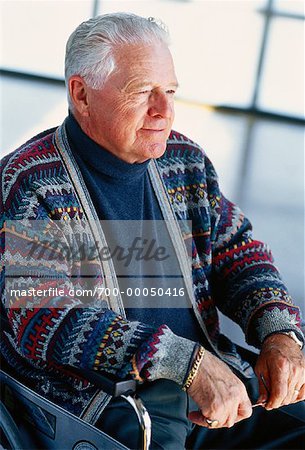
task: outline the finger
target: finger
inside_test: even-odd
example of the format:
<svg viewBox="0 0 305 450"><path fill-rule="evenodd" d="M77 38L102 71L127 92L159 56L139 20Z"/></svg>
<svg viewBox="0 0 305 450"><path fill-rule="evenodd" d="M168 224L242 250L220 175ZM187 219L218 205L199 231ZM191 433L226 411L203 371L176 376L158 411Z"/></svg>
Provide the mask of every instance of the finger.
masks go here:
<svg viewBox="0 0 305 450"><path fill-rule="evenodd" d="M215 401L210 403L208 408L201 408L199 412L203 418L205 422L205 427L207 424L205 419L212 420L217 420L218 424L217 423L217 428L224 427L228 419L232 412L237 408L231 400L229 401Z"/></svg>
<svg viewBox="0 0 305 450"><path fill-rule="evenodd" d="M188 416L190 420L198 425L207 427L208 428L214 428L206 421L217 421L217 428L220 428L224 426L227 421L229 413L232 408L228 409L225 409L223 404L222 409L213 410L211 409L203 411L202 410L192 411L190 412Z"/></svg>
<svg viewBox="0 0 305 450"><path fill-rule="evenodd" d="M295 389L295 397L292 403L296 403L305 400L305 384L302 385L304 386L300 386L300 387Z"/></svg>
<svg viewBox="0 0 305 450"><path fill-rule="evenodd" d="M299 395L300 390L302 386L303 376L303 371L304 369L297 366L292 366L290 370L288 385L288 390L287 395L283 402L283 404L287 405L296 402L297 399Z"/></svg>
<svg viewBox="0 0 305 450"><path fill-rule="evenodd" d="M289 383L287 387L287 394L285 398L283 400L281 406L286 405L288 405L295 401L298 396L299 392L299 391L297 388L295 383Z"/></svg>
<svg viewBox="0 0 305 450"><path fill-rule="evenodd" d="M208 425L206 421L205 422L205 417L198 411L193 411L188 414L188 416L189 420L195 424L200 426L207 427L208 429Z"/></svg>
<svg viewBox="0 0 305 450"><path fill-rule="evenodd" d="M202 426L208 428L220 428L224 426L225 425L216 419L213 420L217 420L217 427L211 427L211 425L207 422L207 418L199 411L193 411L188 414L188 416L189 420L197 425ZM211 420L213 419L208 419Z"/></svg>
<svg viewBox="0 0 305 450"><path fill-rule="evenodd" d="M296 374L297 381L294 387L291 403L295 403L300 401L305 400L305 367L300 367Z"/></svg>
<svg viewBox="0 0 305 450"><path fill-rule="evenodd" d="M223 426L227 428L230 428L234 426L234 425L237 421L237 413L233 414L231 414L228 418L226 422Z"/></svg>
<svg viewBox="0 0 305 450"><path fill-rule="evenodd" d="M267 410L279 408L284 402L288 394L289 378L289 364L286 359L284 359L278 363L278 370L272 372L270 383L270 396L267 402L266 407Z"/></svg>
<svg viewBox="0 0 305 450"><path fill-rule="evenodd" d="M298 385L294 384L295 385L289 385L288 392L288 393L282 404L285 405L289 405L289 404L297 402L299 397L300 391L300 387L299 389Z"/></svg>
<svg viewBox="0 0 305 450"><path fill-rule="evenodd" d="M285 404L285 402L284 401L287 395L287 384L284 382L279 382L277 386L272 390L271 391L269 400L267 401L266 408L267 410L276 409Z"/></svg>
<svg viewBox="0 0 305 450"><path fill-rule="evenodd" d="M230 428L236 424L237 423L248 418L252 415L252 407L248 408L250 409L242 410L238 409L238 410L235 414L231 414L228 418L226 422L223 426L229 428Z"/></svg>
<svg viewBox="0 0 305 450"><path fill-rule="evenodd" d="M257 401L255 402L258 404L262 403L263 404L267 403L267 401L269 397L269 387L267 391L267 388L269 383L267 381L267 376L261 373L260 373L256 376L258 376L259 388L259 397Z"/></svg>
<svg viewBox="0 0 305 450"><path fill-rule="evenodd" d="M294 390L293 394L290 400L290 403L295 403L299 401L300 389L297 389L297 386Z"/></svg>
<svg viewBox="0 0 305 450"><path fill-rule="evenodd" d="M305 383L301 386L300 391L298 397L299 400L297 401L305 400Z"/></svg>
<svg viewBox="0 0 305 450"><path fill-rule="evenodd" d="M241 404L240 405L238 409L238 413L237 415L236 422L238 422L240 421L248 418L252 416L253 410L250 400Z"/></svg>
<svg viewBox="0 0 305 450"><path fill-rule="evenodd" d="M235 414L231 413L228 418L225 424L224 423L224 427L230 428L235 424L250 417L252 415L253 411L252 405L249 398L248 397L246 393L246 399L239 404Z"/></svg>

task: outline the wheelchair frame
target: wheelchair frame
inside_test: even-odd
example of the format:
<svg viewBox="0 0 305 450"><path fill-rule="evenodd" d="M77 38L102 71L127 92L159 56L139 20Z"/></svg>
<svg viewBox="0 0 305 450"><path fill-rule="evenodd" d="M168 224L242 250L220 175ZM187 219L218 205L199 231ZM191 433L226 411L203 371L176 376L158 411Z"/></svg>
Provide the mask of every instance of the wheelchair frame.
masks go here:
<svg viewBox="0 0 305 450"><path fill-rule="evenodd" d="M46 399L18 381L3 370L0 370L1 394L1 408L0 427L2 431L3 443L6 447L0 449L27 450L41 449L50 450L128 450L125 446L106 434ZM140 398L136 396L134 380L113 381L104 376L94 373L94 381L99 380L98 385L109 394L116 396L121 396L132 405L135 411L142 431L142 449L148 450L151 438L151 422L147 411Z"/></svg>

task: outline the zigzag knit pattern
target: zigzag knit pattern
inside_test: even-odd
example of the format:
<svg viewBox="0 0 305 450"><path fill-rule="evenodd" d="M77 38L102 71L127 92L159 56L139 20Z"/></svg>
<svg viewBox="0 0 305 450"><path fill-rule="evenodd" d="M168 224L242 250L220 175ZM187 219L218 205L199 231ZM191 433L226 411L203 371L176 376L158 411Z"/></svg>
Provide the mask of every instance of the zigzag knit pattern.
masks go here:
<svg viewBox="0 0 305 450"><path fill-rule="evenodd" d="M193 225L192 234L186 238L192 241L193 281L195 301L211 340L228 363L247 375L249 366L242 362L233 344L229 344L220 337L217 308L237 322L245 331L248 342L259 347L263 339L272 332L294 330L302 340L300 310L294 305L274 265L271 253L265 245L252 239L250 223L239 209L221 194L213 166L199 146L181 134L173 131L168 140L167 150L157 163L169 199L177 218L191 220ZM173 335L166 325L156 329L147 324L127 321L113 311L95 307L77 308L79 302L68 295L58 298L45 298L45 308L35 307L35 298L12 299L13 308L6 309L11 329L2 339L1 350L5 358L26 378L37 380L36 387L42 394L54 399L64 407L79 416L95 393L95 389L85 380L73 373L73 367L107 371L123 377L129 374L139 381L168 378L182 384L194 346L193 342ZM4 229L4 220L18 220L75 221L84 217L73 186L68 176L64 165L53 143L54 130L48 130L3 159L1 166L2 195L0 199L1 227L1 256L3 263L0 274L2 305L7 308L7 291L10 281L5 284L5 260L15 261L15 269L23 276L15 281L14 287L35 284L41 276L44 288L62 285L68 292L70 274L80 268L72 268L63 260L58 271L46 263L35 264L26 252L25 240L36 240L30 229L19 232L10 227ZM101 268L93 263L90 270L97 285L102 282ZM66 395L60 396L53 382L62 380ZM79 390L78 399L69 392L67 386Z"/></svg>

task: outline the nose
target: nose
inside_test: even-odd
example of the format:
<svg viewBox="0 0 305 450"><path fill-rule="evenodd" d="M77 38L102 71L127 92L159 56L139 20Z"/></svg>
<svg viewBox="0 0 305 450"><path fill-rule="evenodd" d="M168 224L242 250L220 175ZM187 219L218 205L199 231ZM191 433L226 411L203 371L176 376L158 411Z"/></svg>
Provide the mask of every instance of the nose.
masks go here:
<svg viewBox="0 0 305 450"><path fill-rule="evenodd" d="M150 102L148 110L148 114L152 117L167 118L169 119L173 117L174 109L173 99L170 95L163 91L159 91L157 92L153 92L150 98Z"/></svg>

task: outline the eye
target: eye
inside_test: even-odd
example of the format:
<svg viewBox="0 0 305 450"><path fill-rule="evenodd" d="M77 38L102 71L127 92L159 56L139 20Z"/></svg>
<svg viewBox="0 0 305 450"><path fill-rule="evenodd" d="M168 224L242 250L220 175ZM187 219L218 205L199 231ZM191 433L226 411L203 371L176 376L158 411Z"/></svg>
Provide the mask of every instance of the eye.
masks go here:
<svg viewBox="0 0 305 450"><path fill-rule="evenodd" d="M170 95L175 95L176 91L177 90L172 89L170 89L165 92Z"/></svg>
<svg viewBox="0 0 305 450"><path fill-rule="evenodd" d="M151 90L147 89L137 92L137 94L143 95L147 94L146 95L151 93Z"/></svg>

